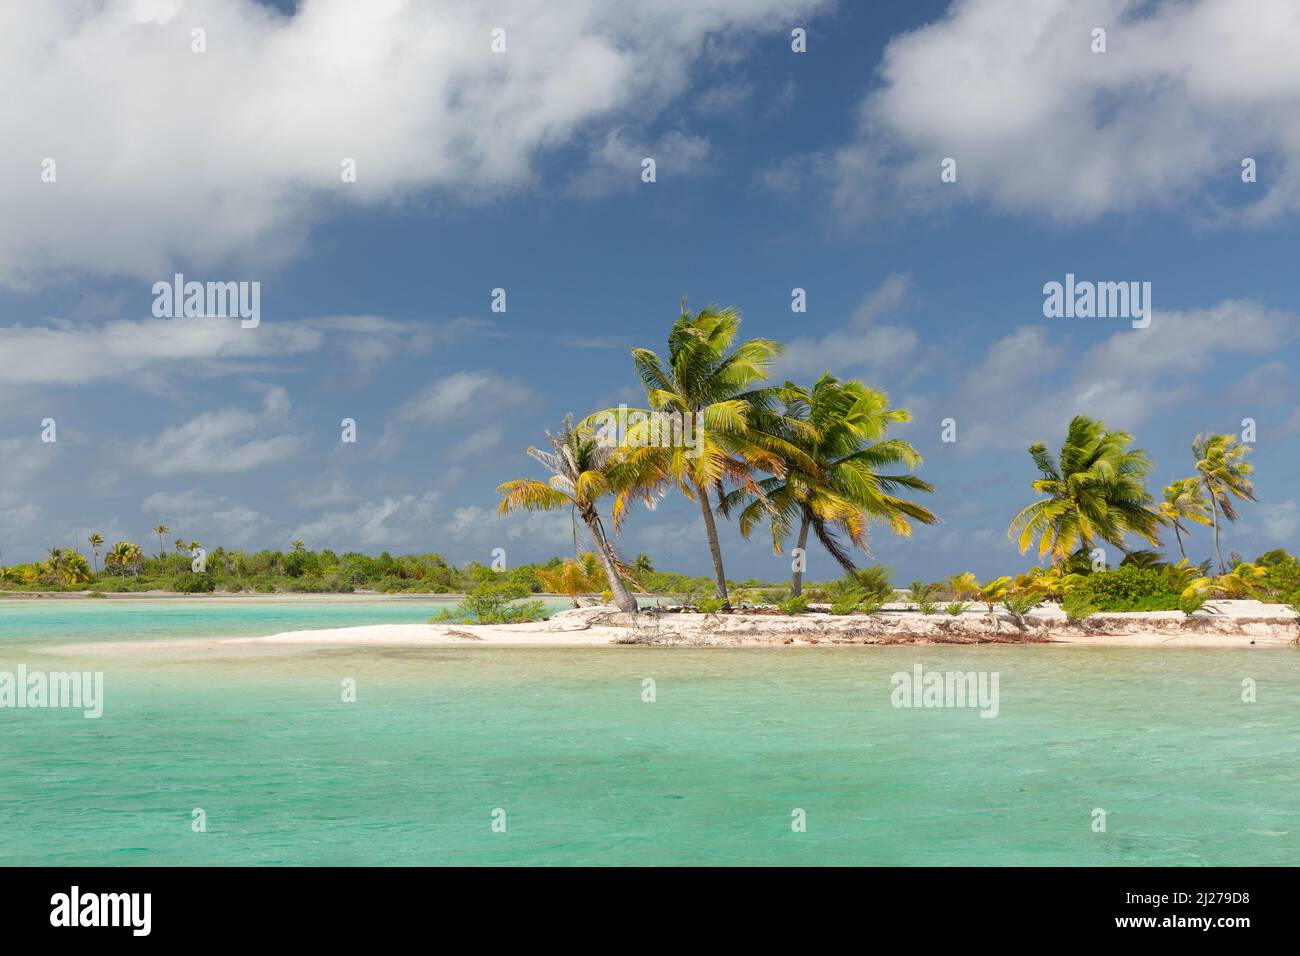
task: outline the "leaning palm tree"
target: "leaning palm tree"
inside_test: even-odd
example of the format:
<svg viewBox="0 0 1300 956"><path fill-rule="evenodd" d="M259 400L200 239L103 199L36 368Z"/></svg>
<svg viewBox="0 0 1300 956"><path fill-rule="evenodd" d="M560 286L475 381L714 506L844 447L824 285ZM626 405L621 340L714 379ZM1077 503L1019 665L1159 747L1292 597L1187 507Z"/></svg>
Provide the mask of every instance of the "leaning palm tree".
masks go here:
<svg viewBox="0 0 1300 956"><path fill-rule="evenodd" d="M99 533L95 532L89 535L87 539L91 546L92 550L94 566L94 572L98 575L98 559L99 549L105 541Z"/></svg>
<svg viewBox="0 0 1300 956"><path fill-rule="evenodd" d="M890 424L911 420L908 410L890 408L887 395L858 381L842 381L827 372L809 389L787 382L781 393L787 419L808 426L792 432L788 438L814 466L810 471L797 460L786 462L785 475L766 478L758 483L761 496L740 487L721 499L724 513L748 500L739 517L740 531L747 539L756 523L769 517L774 553L782 553L785 538L798 523L797 548L805 556L809 529L847 573L856 569L852 559L835 534L841 530L853 544L869 555L866 530L872 521L885 522L896 535L910 536L913 520L928 525L939 521L926 507L896 495L901 490L933 491L933 485L909 473L921 464L921 456L908 441L884 438ZM797 561L792 572L792 594L801 594L803 563Z"/></svg>
<svg viewBox="0 0 1300 956"><path fill-rule="evenodd" d="M164 524L160 524L153 529L152 533L158 536L160 544L160 552L159 557L160 561L165 560L166 554L165 549L164 536L172 530Z"/></svg>
<svg viewBox="0 0 1300 956"><path fill-rule="evenodd" d="M558 434L546 433L553 450L549 452L530 447L527 453L552 472L549 480L520 479L503 483L497 489L502 498L497 512L503 515L516 511L549 511L567 507L587 526L616 605L626 613L637 613L637 603L624 584L618 561L597 509L598 500L607 495L614 497L613 518L616 532L619 527L629 499L638 494L652 507L653 501L650 490L658 475L646 482L638 469L645 465L646 458L618 454L616 448L600 440L588 427L574 426L571 415L566 417Z"/></svg>
<svg viewBox="0 0 1300 956"><path fill-rule="evenodd" d="M1155 505L1154 509L1161 524L1171 527L1174 531L1181 557L1186 560L1186 554L1183 546L1182 535L1191 533L1182 522L1187 521L1205 525L1211 525L1210 502L1203 496L1200 478L1185 478L1171 483L1163 488L1163 500Z"/></svg>
<svg viewBox="0 0 1300 956"><path fill-rule="evenodd" d="M740 310L709 305L693 315L686 310L683 298L680 315L669 334L667 363L650 349L632 349L633 364L645 388L649 409L608 409L586 419L607 422L612 414L629 423L623 445L632 447L701 508L713 568L716 596L729 608L726 580L711 494L724 495L726 484L738 485L759 496L763 495L752 474L756 468L780 476L791 460L810 470L815 466L786 436L801 423L788 423L776 411L779 389L757 386L783 347L770 339L751 339L732 347L741 323Z"/></svg>
<svg viewBox="0 0 1300 956"><path fill-rule="evenodd" d="M1038 557L1050 556L1054 565L1078 549L1090 549L1099 541L1105 541L1125 552L1124 535L1131 532L1158 546L1157 516L1149 507L1151 499L1145 488L1145 478L1153 465L1147 451L1129 448L1134 439L1129 433L1108 430L1102 421L1078 415L1070 423L1058 460L1039 442L1028 450L1042 477L1031 482L1034 490L1046 496L1021 510L1012 520L1008 533L1023 554L1038 538Z"/></svg>
<svg viewBox="0 0 1300 956"><path fill-rule="evenodd" d="M1233 434L1198 434L1193 442L1192 447L1199 479L1209 497L1215 548L1221 573L1228 571L1220 549L1220 510L1226 520L1236 522L1238 515L1233 503L1233 498L1254 501L1256 497L1250 476L1253 472L1253 465L1245 459L1251 450Z"/></svg>

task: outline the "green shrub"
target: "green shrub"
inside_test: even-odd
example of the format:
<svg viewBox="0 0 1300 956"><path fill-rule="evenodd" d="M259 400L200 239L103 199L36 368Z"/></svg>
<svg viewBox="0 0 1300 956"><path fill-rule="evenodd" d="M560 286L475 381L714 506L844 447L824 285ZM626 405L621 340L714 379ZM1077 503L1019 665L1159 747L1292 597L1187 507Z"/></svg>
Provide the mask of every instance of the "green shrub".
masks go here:
<svg viewBox="0 0 1300 956"><path fill-rule="evenodd" d="M757 605L778 605L790 595L787 589L776 588L746 587L737 592L734 596L737 601Z"/></svg>
<svg viewBox="0 0 1300 956"><path fill-rule="evenodd" d="M779 606L782 613L791 616L796 616L804 613L808 610L809 599L805 594L788 598L779 602Z"/></svg>
<svg viewBox="0 0 1300 956"><path fill-rule="evenodd" d="M1019 593L1010 595L1003 599L1002 606L1015 617L1020 618L1039 604L1041 600L1039 596L1031 593Z"/></svg>
<svg viewBox="0 0 1300 956"><path fill-rule="evenodd" d="M467 593L464 599L456 608L443 610L429 619L430 624L460 623L465 624L506 624L542 620L546 615L544 602L536 600L519 601L531 593L527 586L518 582L483 580Z"/></svg>
<svg viewBox="0 0 1300 956"><path fill-rule="evenodd" d="M937 585L926 583L922 581L913 581L909 589L909 597L918 612L922 614L936 614L939 608L933 598Z"/></svg>
<svg viewBox="0 0 1300 956"><path fill-rule="evenodd" d="M207 573L190 573L179 575L171 581L171 590L180 593L212 593L215 589L216 580L214 575Z"/></svg>
<svg viewBox="0 0 1300 956"><path fill-rule="evenodd" d="M858 594L832 601L830 605L830 612L838 615L857 614L868 615L876 613L881 610L885 602L873 597L866 597Z"/></svg>
<svg viewBox="0 0 1300 956"><path fill-rule="evenodd" d="M876 612L894 596L894 590L890 580L890 570L887 566L878 564L870 567L849 572L842 578L827 584L824 589L825 598L831 605L831 613L840 614L861 613L868 614Z"/></svg>
<svg viewBox="0 0 1300 956"><path fill-rule="evenodd" d="M876 564L869 567L849 572L844 580L863 592L866 598L877 600L883 605L894 597L894 588L892 582L892 571L888 565Z"/></svg>
<svg viewBox="0 0 1300 956"><path fill-rule="evenodd" d="M1262 554L1254 563L1267 569L1267 589L1274 595L1284 598L1281 603L1291 603L1295 596L1300 594L1300 561L1284 550L1279 549Z"/></svg>
<svg viewBox="0 0 1300 956"><path fill-rule="evenodd" d="M1163 568L1124 565L1114 570L1092 573L1071 590L1070 595L1080 605L1091 605L1096 611L1111 612L1179 610L1181 590L1176 589L1167 570Z"/></svg>
<svg viewBox="0 0 1300 956"><path fill-rule="evenodd" d="M956 617L964 613L966 606L965 602L959 601L955 601L945 605L943 609L948 615Z"/></svg>
<svg viewBox="0 0 1300 956"><path fill-rule="evenodd" d="M1097 608L1081 592L1082 588L1076 587L1063 599L1061 606L1069 621L1075 621L1085 619L1097 612Z"/></svg>
<svg viewBox="0 0 1300 956"><path fill-rule="evenodd" d="M695 607L700 613L709 614L717 614L725 607L726 603L722 598L701 598L695 602Z"/></svg>

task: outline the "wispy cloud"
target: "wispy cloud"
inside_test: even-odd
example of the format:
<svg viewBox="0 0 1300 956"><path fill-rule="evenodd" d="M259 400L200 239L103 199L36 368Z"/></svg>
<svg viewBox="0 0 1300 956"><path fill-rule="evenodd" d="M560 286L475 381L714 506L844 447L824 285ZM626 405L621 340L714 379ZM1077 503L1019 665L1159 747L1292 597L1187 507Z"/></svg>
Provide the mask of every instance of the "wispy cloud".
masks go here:
<svg viewBox="0 0 1300 956"><path fill-rule="evenodd" d="M284 388L274 387L268 390L260 413L233 407L203 413L181 425L165 429L153 438L142 439L134 448L133 457L142 468L160 476L186 473L234 473L284 461L298 453L304 447L301 435L281 431L288 423L290 404Z"/></svg>

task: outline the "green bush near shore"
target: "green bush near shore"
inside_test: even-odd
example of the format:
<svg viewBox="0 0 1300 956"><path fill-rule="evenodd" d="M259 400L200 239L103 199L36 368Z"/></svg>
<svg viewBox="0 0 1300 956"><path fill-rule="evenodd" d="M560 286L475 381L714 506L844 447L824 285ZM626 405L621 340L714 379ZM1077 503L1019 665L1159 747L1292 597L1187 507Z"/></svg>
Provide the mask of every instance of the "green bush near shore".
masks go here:
<svg viewBox="0 0 1300 956"><path fill-rule="evenodd" d="M1100 612L1123 612L1180 610L1182 589L1174 584L1171 575L1163 568L1126 565L1113 570L1096 572L1084 578L1069 594L1076 607L1089 606Z"/></svg>
<svg viewBox="0 0 1300 956"><path fill-rule="evenodd" d="M456 608L441 611L429 619L429 624L508 624L542 620L546 617L545 604L539 600L520 601L531 592L517 583L505 581L484 581L473 588Z"/></svg>
<svg viewBox="0 0 1300 956"><path fill-rule="evenodd" d="M170 590L180 593L213 593L216 589L216 579L214 575L203 573L192 573L188 575L179 576L172 580Z"/></svg>

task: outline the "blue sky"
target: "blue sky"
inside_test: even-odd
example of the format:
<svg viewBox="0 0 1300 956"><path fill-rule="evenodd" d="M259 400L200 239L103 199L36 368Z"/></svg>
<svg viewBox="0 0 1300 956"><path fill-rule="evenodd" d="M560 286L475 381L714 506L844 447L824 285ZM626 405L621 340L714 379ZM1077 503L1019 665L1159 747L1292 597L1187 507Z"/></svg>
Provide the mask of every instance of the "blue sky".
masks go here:
<svg viewBox="0 0 1300 956"><path fill-rule="evenodd" d="M1151 489L1190 473L1192 436L1257 421L1258 496L1223 542L1246 556L1295 543L1297 455L1295 213L1300 201L1300 70L1292 61L1300 20L1290 3L963 3L681 2L512 4L206 4L110 2L92 16L73 3L13 5L0 15L2 87L26 94L5 103L7 139L0 166L0 414L0 548L10 564L99 533L144 543L159 520L206 545L436 551L453 560L534 560L569 549L567 515L495 518L496 484L540 471L523 452L564 416L639 398L627 348L662 349L679 301L738 305L745 333L791 344L778 372L809 382L825 369L881 387L916 417L898 432L919 447L942 524L902 541L877 528L871 550L904 581L970 569L984 576L1025 567L1005 528L1031 496L1030 442L1058 443L1072 414L1089 413L1132 432L1157 461ZM709 564L697 508L675 494L629 519L619 547L651 554L659 566L705 574ZM1155 317L1147 330L1120 319L1044 319L1042 286L1069 273L1095 281L1150 281ZM261 282L261 323L153 318L152 284L177 272L196 280ZM728 576L783 578L790 560L723 525ZM831 560L814 547L808 573L833 575ZM339 442L342 418L357 419L358 443ZM657 182L639 181L643 156L656 157ZM807 289L808 312L790 312L792 288ZM791 28L807 29L807 53L791 52ZM1209 534L1196 533L1188 554L1210 556ZM940 182L942 158L957 159L957 182ZM956 418L958 441L940 442L941 421ZM1257 182L1241 182L1242 158L1257 160ZM356 160L357 183L340 182L342 159ZM506 52L488 49L494 26L506 29ZM495 287L508 293L504 315L488 308ZM57 442L41 442L43 419L57 421ZM1091 51L1096 26L1107 29L1106 53ZM44 158L56 159L56 181L41 181ZM15 51L49 47L39 64Z"/></svg>

